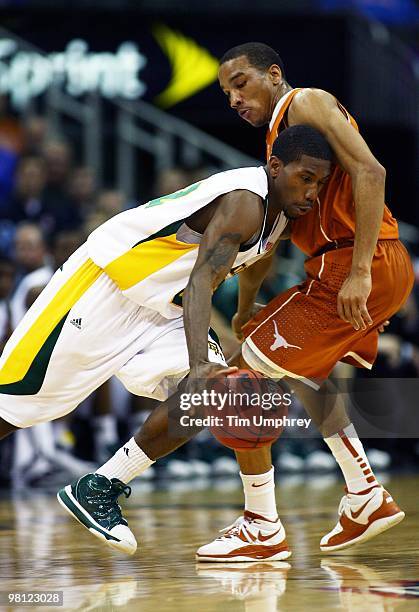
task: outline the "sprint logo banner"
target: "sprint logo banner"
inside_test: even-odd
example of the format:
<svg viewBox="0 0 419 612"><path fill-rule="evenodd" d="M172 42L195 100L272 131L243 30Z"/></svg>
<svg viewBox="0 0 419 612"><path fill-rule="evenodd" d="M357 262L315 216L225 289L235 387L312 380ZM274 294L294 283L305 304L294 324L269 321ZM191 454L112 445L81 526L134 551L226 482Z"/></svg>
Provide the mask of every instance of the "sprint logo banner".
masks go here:
<svg viewBox="0 0 419 612"><path fill-rule="evenodd" d="M133 42L122 42L114 52L94 52L90 50L87 41L78 38L70 41L62 51L45 54L23 48L12 38L1 38L0 43L0 94L9 94L12 105L17 109L24 109L32 99L46 92L51 85L58 85L62 91L76 98L97 90L103 97L111 99L118 96L127 99L135 99L143 96L148 87L139 77L148 60Z"/></svg>
<svg viewBox="0 0 419 612"><path fill-rule="evenodd" d="M51 42L45 37L37 43L42 50L22 44L12 36L0 35L0 95L8 95L13 107L21 111L30 104L31 100L43 94L52 86L58 86L61 91L73 97L80 97L95 91L107 99L119 98L130 100L144 98L157 104L162 108L167 109L189 98L213 83L217 78L218 61L211 53L192 38L163 24L140 30L126 40L112 41L100 40L99 47L106 45L106 50L98 50L95 37L92 41L90 34L82 30L74 37L63 35L64 42L61 48L51 50Z"/></svg>

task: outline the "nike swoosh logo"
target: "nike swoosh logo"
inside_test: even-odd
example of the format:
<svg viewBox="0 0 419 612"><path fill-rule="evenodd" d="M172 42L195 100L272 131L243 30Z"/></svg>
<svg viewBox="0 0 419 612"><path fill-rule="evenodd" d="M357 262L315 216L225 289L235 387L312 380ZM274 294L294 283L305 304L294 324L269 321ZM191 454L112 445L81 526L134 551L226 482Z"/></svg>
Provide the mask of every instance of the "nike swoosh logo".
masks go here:
<svg viewBox="0 0 419 612"><path fill-rule="evenodd" d="M356 519L357 519L368 504L370 500L367 500L363 506L357 511L350 510L351 518Z"/></svg>
<svg viewBox="0 0 419 612"><path fill-rule="evenodd" d="M258 484L252 483L252 485L251 486L255 488L263 486L269 483L271 481L267 481L264 483Z"/></svg>
<svg viewBox="0 0 419 612"><path fill-rule="evenodd" d="M279 533L280 531L280 529L279 529L275 532L267 536L263 536L259 530L259 535L258 537L259 541L264 542L269 540Z"/></svg>

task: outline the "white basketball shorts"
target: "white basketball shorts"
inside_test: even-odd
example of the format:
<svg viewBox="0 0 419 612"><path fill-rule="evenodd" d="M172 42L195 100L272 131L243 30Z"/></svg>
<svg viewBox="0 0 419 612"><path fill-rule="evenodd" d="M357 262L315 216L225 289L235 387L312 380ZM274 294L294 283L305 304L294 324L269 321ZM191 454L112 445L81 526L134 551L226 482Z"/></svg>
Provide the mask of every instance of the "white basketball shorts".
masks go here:
<svg viewBox="0 0 419 612"><path fill-rule="evenodd" d="M166 319L157 312L138 305L126 298L106 274L88 257L86 245L82 245L56 273L22 320L7 343L0 359L0 417L18 427L27 427L58 418L70 412L92 392L115 373L129 390L138 395L164 400L175 390L175 385L189 372L189 361L182 316L175 319ZM212 362L226 365L221 349L213 337L209 336L208 358Z"/></svg>

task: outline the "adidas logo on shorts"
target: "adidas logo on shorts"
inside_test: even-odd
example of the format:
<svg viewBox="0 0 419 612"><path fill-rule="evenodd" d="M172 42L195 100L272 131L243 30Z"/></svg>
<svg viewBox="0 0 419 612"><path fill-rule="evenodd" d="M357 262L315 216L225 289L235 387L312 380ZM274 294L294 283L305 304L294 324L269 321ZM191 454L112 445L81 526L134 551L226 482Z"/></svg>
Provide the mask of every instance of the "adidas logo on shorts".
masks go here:
<svg viewBox="0 0 419 612"><path fill-rule="evenodd" d="M70 321L70 323L74 325L77 329L81 329L82 318L75 318Z"/></svg>

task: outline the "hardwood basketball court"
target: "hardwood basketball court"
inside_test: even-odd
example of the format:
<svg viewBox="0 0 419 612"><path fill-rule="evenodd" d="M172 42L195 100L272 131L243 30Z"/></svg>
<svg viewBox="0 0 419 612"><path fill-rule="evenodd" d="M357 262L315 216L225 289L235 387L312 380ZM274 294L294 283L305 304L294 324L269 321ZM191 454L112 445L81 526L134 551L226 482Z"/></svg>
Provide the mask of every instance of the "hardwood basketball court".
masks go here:
<svg viewBox="0 0 419 612"><path fill-rule="evenodd" d="M0 502L0 588L3 593L2 610L23 610L29 607L5 605L4 592L23 591L64 591L64 607L39 609L167 612L214 612L220 610L254 612L323 610L374 611L413 611L419 609L419 529L418 494L419 478L408 476L392 477L385 485L408 515L399 526L358 547L327 556L319 550L319 539L335 524L338 503L342 494L341 482L332 477L291 478L280 481L277 490L278 507L294 554L287 562L219 564L195 564L194 551L202 544L217 536L218 530L232 523L240 513L242 496L240 480L173 482L161 489L154 491L152 485L140 482L134 486L131 498L125 501L125 513L139 542L139 549L133 557L127 557L113 552L67 516L57 503L53 492L4 493Z"/></svg>

